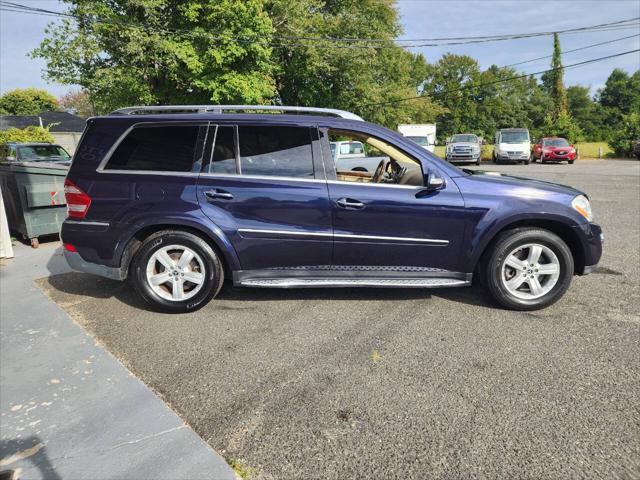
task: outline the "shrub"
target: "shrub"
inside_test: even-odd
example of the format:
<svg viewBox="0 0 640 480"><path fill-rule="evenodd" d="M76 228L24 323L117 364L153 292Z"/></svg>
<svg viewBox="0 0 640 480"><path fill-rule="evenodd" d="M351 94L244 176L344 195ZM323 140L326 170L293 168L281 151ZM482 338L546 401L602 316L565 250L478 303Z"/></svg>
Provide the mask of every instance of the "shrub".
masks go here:
<svg viewBox="0 0 640 480"><path fill-rule="evenodd" d="M612 138L609 143L614 150L616 156L631 157L633 150L633 141L640 139L640 114L636 113L631 113L624 116L620 125L620 128L613 132Z"/></svg>
<svg viewBox="0 0 640 480"><path fill-rule="evenodd" d="M25 89L17 89L7 92L0 97L0 114L5 115L36 115L44 111L54 111L60 109L56 98L45 90L33 88L27 88Z"/></svg>
<svg viewBox="0 0 640 480"><path fill-rule="evenodd" d="M7 143L16 142L16 143L39 142L55 143L55 139L49 131L49 127L45 128L34 126L30 126L23 129L11 128L4 131L0 131L0 159L4 159L8 154L8 148Z"/></svg>

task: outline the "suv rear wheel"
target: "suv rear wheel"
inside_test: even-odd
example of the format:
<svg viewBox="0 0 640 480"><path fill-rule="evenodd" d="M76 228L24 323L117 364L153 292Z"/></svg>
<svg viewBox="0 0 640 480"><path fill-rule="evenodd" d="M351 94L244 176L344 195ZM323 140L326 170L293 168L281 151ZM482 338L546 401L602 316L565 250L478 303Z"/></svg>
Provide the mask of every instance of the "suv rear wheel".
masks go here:
<svg viewBox="0 0 640 480"><path fill-rule="evenodd" d="M183 312L194 311L202 307L218 293L222 285L224 274L220 259L208 243L196 235L186 232L174 230L166 230L155 233L144 240L133 261L132 280L136 289L148 303L160 310L170 312Z"/></svg>
<svg viewBox="0 0 640 480"><path fill-rule="evenodd" d="M524 228L505 232L498 237L492 250L485 260L482 271L484 284L492 298L503 307L518 310L537 310L551 305L563 296L571 283L574 267L572 254L565 242L551 231L535 228Z"/></svg>

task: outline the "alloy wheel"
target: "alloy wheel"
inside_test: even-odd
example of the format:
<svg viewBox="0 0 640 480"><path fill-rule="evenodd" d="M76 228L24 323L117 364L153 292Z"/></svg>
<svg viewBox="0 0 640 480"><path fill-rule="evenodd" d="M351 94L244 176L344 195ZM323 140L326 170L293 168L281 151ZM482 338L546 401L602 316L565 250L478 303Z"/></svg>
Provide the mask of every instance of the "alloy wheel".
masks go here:
<svg viewBox="0 0 640 480"><path fill-rule="evenodd" d="M504 260L501 270L501 282L511 295L523 300L533 300L538 299L549 293L557 283L560 276L561 264L555 253L546 245L532 243L517 247Z"/></svg>
<svg viewBox="0 0 640 480"><path fill-rule="evenodd" d="M171 245L159 249L151 255L147 263L146 272L146 279L152 290L160 297L170 301L184 301L196 295L202 288L205 282L205 265L200 256L190 248L180 245Z"/></svg>

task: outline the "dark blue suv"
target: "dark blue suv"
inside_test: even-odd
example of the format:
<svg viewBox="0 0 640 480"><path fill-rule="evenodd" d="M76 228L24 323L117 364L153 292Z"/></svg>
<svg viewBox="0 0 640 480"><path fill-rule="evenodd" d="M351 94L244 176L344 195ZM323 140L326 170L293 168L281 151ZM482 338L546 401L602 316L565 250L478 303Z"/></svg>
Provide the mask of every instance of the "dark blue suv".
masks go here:
<svg viewBox="0 0 640 480"><path fill-rule="evenodd" d="M276 107L282 113L261 112L269 107L134 107L89 120L65 184L69 215L61 230L67 260L74 269L120 280L130 279L143 298L160 310L181 312L199 309L217 294L226 278L241 287L453 287L470 285L476 276L498 304L511 309L530 310L545 307L560 299L569 286L573 275L589 274L601 257L602 239L601 228L594 223L587 195L567 186L494 174L457 169L396 133L343 111ZM364 144L363 162L375 167L345 171L336 169L330 143L356 141Z"/></svg>

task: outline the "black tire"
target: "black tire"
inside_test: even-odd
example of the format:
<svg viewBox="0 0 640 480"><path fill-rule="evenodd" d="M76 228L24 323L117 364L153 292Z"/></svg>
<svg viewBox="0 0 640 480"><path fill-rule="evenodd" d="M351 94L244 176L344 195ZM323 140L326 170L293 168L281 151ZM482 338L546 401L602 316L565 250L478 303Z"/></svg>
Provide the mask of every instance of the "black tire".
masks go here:
<svg viewBox="0 0 640 480"><path fill-rule="evenodd" d="M503 232L497 237L491 248L484 256L481 266L482 283L493 300L498 304L508 309L526 311L542 309L551 305L562 297L570 285L574 271L574 262L570 249L562 239L550 231L538 228L519 228ZM519 246L528 244L534 243L546 246L551 249L557 257L560 264L560 274L556 283L548 293L538 299L526 300L517 297L509 292L501 280L503 263L508 255Z"/></svg>
<svg viewBox="0 0 640 480"><path fill-rule="evenodd" d="M574 160L569 160L568 163L570 165L574 164Z"/></svg>
<svg viewBox="0 0 640 480"><path fill-rule="evenodd" d="M130 276L136 290L151 306L160 311L178 313L196 311L208 303L221 289L224 279L224 270L220 258L209 244L199 236L179 230L165 230L153 234L143 241L132 262L132 267ZM187 247L197 254L203 260L205 273L203 287L192 297L183 301L168 300L158 295L149 284L146 277L146 267L152 255L159 249L171 245L175 245Z"/></svg>
<svg viewBox="0 0 640 480"><path fill-rule="evenodd" d="M479 166L481 162L480 158L478 158L478 159L475 163L476 166Z"/></svg>

